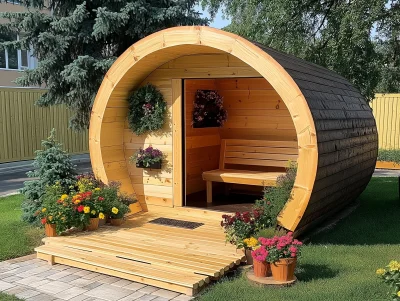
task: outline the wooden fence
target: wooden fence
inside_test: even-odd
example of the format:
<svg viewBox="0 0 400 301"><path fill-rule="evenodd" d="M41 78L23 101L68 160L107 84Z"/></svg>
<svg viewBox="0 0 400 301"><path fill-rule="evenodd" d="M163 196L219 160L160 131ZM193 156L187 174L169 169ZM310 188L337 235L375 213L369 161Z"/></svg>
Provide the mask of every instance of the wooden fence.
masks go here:
<svg viewBox="0 0 400 301"><path fill-rule="evenodd" d="M39 89L15 88L0 88L0 163L24 160L28 160L34 158L34 151L41 148L41 140L47 138L53 126L56 130L56 136L58 141L63 144L65 150L71 154L88 153L88 131L78 133L68 128L68 123L70 112L63 106L53 106L49 108L42 108L34 105L35 102L45 90Z"/></svg>
<svg viewBox="0 0 400 301"><path fill-rule="evenodd" d="M378 132L379 142L379 148L386 149L400 149L400 94L376 94L375 99L371 102L371 106L376 120Z"/></svg>

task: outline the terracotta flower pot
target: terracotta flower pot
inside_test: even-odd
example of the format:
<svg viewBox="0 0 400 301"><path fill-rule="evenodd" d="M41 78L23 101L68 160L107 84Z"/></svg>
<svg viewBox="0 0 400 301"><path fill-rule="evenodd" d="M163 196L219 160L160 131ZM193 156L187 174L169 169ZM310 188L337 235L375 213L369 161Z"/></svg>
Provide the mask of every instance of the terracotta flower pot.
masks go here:
<svg viewBox="0 0 400 301"><path fill-rule="evenodd" d="M86 228L87 231L94 231L98 229L99 227L99 218L90 218L90 223Z"/></svg>
<svg viewBox="0 0 400 301"><path fill-rule="evenodd" d="M99 219L99 226L104 226L106 224L108 217L106 214L104 219Z"/></svg>
<svg viewBox="0 0 400 301"><path fill-rule="evenodd" d="M116 226L121 226L123 223L125 221L121 218L119 219L111 219L111 225Z"/></svg>
<svg viewBox="0 0 400 301"><path fill-rule="evenodd" d="M253 265L253 258L251 254L252 250L250 249L245 249L245 251L246 261L248 265Z"/></svg>
<svg viewBox="0 0 400 301"><path fill-rule="evenodd" d="M282 282L294 280L294 272L296 265L297 259L295 258L283 258L276 262L272 263L271 264L272 275L274 280L278 281L282 281Z"/></svg>
<svg viewBox="0 0 400 301"><path fill-rule="evenodd" d="M56 237L57 235L56 229L56 225L54 224L47 224L46 222L45 227L45 233L47 237Z"/></svg>
<svg viewBox="0 0 400 301"><path fill-rule="evenodd" d="M269 263L265 262L261 262L261 261L254 260L253 263L254 275L257 277L266 277L268 274L270 267Z"/></svg>

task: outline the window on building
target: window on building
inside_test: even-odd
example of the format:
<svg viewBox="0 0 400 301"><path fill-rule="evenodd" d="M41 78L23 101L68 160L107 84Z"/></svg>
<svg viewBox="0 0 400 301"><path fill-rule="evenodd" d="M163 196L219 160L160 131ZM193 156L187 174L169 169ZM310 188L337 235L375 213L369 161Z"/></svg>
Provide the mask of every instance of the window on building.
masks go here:
<svg viewBox="0 0 400 301"><path fill-rule="evenodd" d="M33 69L36 64L36 59L33 57L32 50L22 50L9 47L0 51L0 68L10 70L18 70ZM6 34L2 33L0 36L0 41L14 41L19 39L19 35L11 34Z"/></svg>

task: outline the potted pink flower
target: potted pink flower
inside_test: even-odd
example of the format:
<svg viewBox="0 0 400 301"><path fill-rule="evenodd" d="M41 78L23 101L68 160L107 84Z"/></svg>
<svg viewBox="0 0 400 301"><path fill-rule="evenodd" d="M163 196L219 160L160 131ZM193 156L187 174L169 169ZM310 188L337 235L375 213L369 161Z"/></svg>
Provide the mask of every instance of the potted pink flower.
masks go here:
<svg viewBox="0 0 400 301"><path fill-rule="evenodd" d="M268 256L267 260L270 264L273 278L277 281L282 281L282 282L294 280L294 271L297 263L297 259L300 255L300 250L302 243L296 239L293 238L293 234L294 233L290 232L285 235L281 236L276 236L272 238L264 238L260 237L259 240L261 246L265 248L268 252Z"/></svg>
<svg viewBox="0 0 400 301"><path fill-rule="evenodd" d="M259 247L251 252L252 257L253 259L253 263L254 275L257 277L265 277L267 276L270 269L270 265L267 261L267 256L268 258L269 252L265 246L259 246Z"/></svg>

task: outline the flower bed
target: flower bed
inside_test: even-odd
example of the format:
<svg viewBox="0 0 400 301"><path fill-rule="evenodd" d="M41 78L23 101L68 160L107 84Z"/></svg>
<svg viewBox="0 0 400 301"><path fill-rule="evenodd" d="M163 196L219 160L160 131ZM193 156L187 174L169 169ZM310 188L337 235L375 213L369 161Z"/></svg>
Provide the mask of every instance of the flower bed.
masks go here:
<svg viewBox="0 0 400 301"><path fill-rule="evenodd" d="M119 183L113 183L106 185L101 182L96 180L93 174L79 175L75 184L66 189L58 183L54 185L47 187L44 198L43 207L36 214L40 216L42 225L50 224L56 226L57 233L61 233L72 228L94 230L98 227L98 219L105 219L106 215L116 219L122 219L125 214L129 212L129 204L137 201L119 192Z"/></svg>
<svg viewBox="0 0 400 301"><path fill-rule="evenodd" d="M390 293L391 299L391 300L395 301L396 300L400 300L400 262L392 260L388 265L387 265L385 269L381 268L376 271L376 274L387 284L392 288L392 292Z"/></svg>

